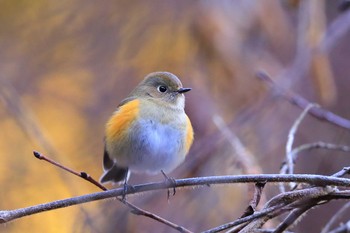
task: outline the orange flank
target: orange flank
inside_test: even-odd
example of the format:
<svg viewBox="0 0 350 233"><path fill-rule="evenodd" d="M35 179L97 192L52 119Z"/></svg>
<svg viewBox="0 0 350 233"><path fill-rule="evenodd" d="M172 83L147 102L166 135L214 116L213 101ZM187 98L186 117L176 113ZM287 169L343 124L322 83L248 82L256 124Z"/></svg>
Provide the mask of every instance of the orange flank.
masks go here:
<svg viewBox="0 0 350 233"><path fill-rule="evenodd" d="M135 99L119 107L119 108L113 115L109 120L106 126L106 139L109 140L118 140L118 137L121 137L130 126L130 125L135 119L138 116L139 112L139 105L140 101L136 99Z"/></svg>
<svg viewBox="0 0 350 233"><path fill-rule="evenodd" d="M193 140L193 130L190 120L186 114L187 121L187 125L186 129L187 133L186 138L186 142L185 147L186 153L188 152L192 144Z"/></svg>

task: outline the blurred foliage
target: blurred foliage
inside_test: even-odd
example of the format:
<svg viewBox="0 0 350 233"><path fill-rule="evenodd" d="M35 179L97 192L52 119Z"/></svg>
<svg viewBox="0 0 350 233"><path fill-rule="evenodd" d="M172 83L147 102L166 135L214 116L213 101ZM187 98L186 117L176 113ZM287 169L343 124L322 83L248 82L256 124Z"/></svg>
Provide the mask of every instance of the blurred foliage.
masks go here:
<svg viewBox="0 0 350 233"><path fill-rule="evenodd" d="M111 1L45 1L1 0L0 5L0 119L0 186L0 209L12 209L98 191L94 186L33 158L32 151L37 150L78 171L85 171L97 178L101 175L104 124L117 105L147 73L162 70L173 72L180 77L184 85L194 88L187 96L186 108L195 129L195 142L186 162L171 175L177 178L181 177L248 173L253 172L276 173L282 161L288 130L301 110L273 96L254 76L255 72L262 69L270 73L279 85L297 92L309 99L325 105L331 110L350 119L349 96L349 34L346 30L335 42L331 43L332 30L328 30L332 22L348 12L338 12L337 1L310 0L306 1L229 0L209 1ZM166 191L128 197L134 203L196 232L240 217L249 201L252 187L241 185L226 185L216 187L178 190L175 196L167 202ZM147 232L170 232L169 228L149 219L132 215L119 202L103 201L54 211L28 217L0 226L0 232L22 232L29 229L35 232ZM348 159L340 153L332 152L332 159L326 150L304 154L298 162L297 172L331 174L350 164ZM342 144L349 143L350 133L308 117L297 137L297 143L322 140ZM224 120L229 128L240 140L251 160L252 167L245 167L241 155L213 121L214 115ZM313 226L322 226L321 216L326 220L336 209L336 205L318 209L318 214L310 214L299 227L300 232L311 232ZM163 180L162 176L133 175L130 183ZM274 192L275 187L267 187L266 193Z"/></svg>

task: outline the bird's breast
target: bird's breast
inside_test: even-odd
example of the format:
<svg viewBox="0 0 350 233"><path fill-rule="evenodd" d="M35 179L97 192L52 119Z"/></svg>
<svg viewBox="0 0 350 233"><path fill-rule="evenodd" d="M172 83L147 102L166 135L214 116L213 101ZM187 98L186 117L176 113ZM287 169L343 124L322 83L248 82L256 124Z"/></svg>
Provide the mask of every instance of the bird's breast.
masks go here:
<svg viewBox="0 0 350 233"><path fill-rule="evenodd" d="M186 133L185 128L182 124L166 123L162 123L156 119L148 118L140 119L133 125L132 135L129 138L133 145L130 152L133 156L129 156L130 161L127 162L132 170L139 171L158 172L161 170L168 172L172 170L183 161L186 153Z"/></svg>

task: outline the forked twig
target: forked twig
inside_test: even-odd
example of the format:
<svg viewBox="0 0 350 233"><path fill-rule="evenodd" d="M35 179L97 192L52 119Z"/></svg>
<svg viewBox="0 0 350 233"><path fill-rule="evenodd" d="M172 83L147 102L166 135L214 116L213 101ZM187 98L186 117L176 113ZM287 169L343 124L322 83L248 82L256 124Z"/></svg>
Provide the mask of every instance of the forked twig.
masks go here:
<svg viewBox="0 0 350 233"><path fill-rule="evenodd" d="M297 131L299 126L306 115L312 107L316 106L318 105L313 104L309 104L303 111L295 121L292 126L288 134L288 139L286 145L286 155L285 153L286 158L282 165L280 170L280 174L294 174L294 166L295 160L293 150L293 146L295 135ZM281 192L285 192L285 189L284 184L279 184L280 193ZM292 183L291 182L290 186L291 188L296 184Z"/></svg>
<svg viewBox="0 0 350 233"><path fill-rule="evenodd" d="M313 104L309 104L303 111L300 115L296 120L290 130L288 134L288 138L286 146L286 157L288 169L288 174L294 174L294 161L292 156L291 155L293 145L294 141L295 135L302 121L305 117L309 110L313 107L317 106L319 105Z"/></svg>

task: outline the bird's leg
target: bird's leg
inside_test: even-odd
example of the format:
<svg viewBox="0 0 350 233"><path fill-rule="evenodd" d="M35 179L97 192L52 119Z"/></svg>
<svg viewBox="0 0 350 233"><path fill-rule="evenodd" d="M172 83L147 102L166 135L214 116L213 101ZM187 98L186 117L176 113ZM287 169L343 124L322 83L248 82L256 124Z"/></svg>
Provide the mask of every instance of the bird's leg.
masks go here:
<svg viewBox="0 0 350 233"><path fill-rule="evenodd" d="M126 201L126 196L128 189L127 179L126 177L123 184L123 188L122 201Z"/></svg>
<svg viewBox="0 0 350 233"><path fill-rule="evenodd" d="M161 172L165 178L166 182L170 185L168 186L172 186L173 188L173 192L172 196L174 196L176 193L176 185L175 187L176 182L174 178L171 178L167 176L163 170L161 170ZM170 191L168 188L167 194L168 200L170 196Z"/></svg>

